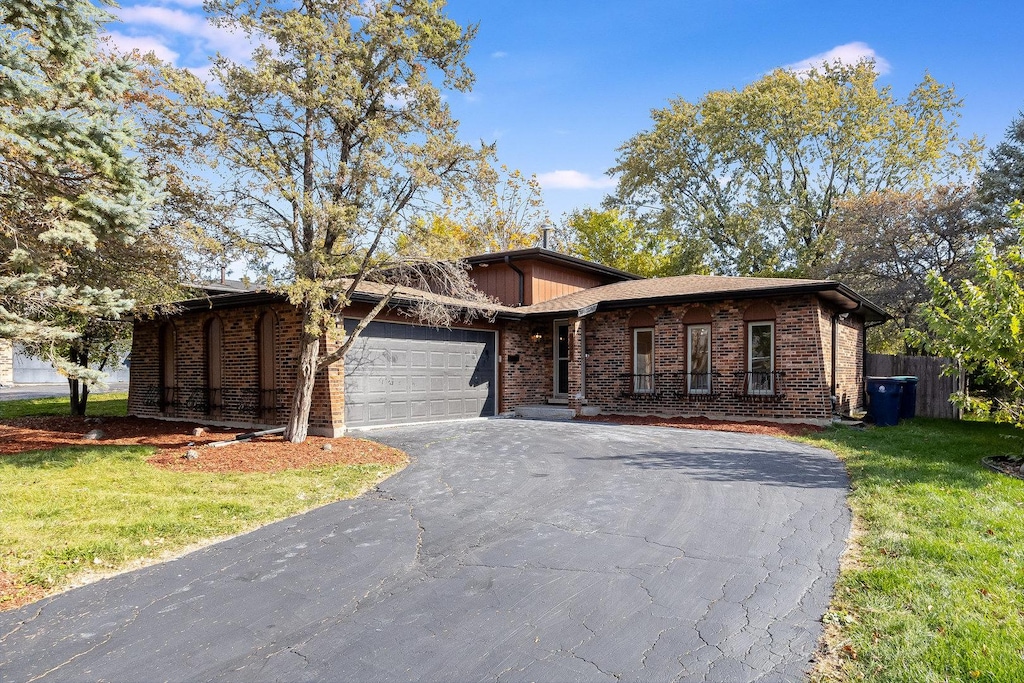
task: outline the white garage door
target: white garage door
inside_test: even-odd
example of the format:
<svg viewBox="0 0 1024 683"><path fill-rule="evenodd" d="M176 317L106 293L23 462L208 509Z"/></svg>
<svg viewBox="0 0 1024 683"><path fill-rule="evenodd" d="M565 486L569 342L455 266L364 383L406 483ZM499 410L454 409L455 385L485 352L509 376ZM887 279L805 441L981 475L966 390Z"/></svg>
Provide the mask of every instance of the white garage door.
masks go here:
<svg viewBox="0 0 1024 683"><path fill-rule="evenodd" d="M398 323L374 322L367 326L345 356L345 419L347 428L493 416L496 412L496 331L438 329ZM353 330L357 321L346 319L346 330Z"/></svg>

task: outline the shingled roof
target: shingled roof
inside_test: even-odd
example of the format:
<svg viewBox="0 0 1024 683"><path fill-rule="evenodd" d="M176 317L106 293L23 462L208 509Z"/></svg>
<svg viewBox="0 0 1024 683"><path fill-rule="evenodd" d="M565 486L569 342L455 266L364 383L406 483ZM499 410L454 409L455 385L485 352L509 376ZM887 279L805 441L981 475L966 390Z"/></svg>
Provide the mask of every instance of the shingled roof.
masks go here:
<svg viewBox="0 0 1024 683"><path fill-rule="evenodd" d="M481 305L406 287L398 287L394 297L395 306L409 305L419 300L427 299L450 306L471 306L486 314L508 319L561 316L581 317L598 311L657 304L719 301L727 298L746 299L788 295L814 294L846 310L863 314L868 321L885 321L890 316L880 307L841 283L828 280L691 275L673 277L627 280L583 290L529 306L511 307L496 303ZM208 287L208 296L178 303L184 310L198 310L286 300L282 295L262 289ZM371 303L378 301L390 289L390 285L364 281L353 296L353 300Z"/></svg>
<svg viewBox="0 0 1024 683"><path fill-rule="evenodd" d="M579 291L530 306L514 309L526 315L560 315L583 316L595 311L661 303L706 302L730 298L759 298L781 295L816 294L844 308L861 312L870 320L886 320L889 316L884 310L839 282L825 280L689 275L626 281Z"/></svg>

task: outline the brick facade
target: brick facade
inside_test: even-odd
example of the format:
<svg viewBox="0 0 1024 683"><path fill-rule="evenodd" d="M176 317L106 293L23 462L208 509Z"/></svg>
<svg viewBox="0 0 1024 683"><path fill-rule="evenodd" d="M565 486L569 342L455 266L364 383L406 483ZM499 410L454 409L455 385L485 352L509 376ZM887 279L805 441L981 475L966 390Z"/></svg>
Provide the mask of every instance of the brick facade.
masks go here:
<svg viewBox="0 0 1024 683"><path fill-rule="evenodd" d="M724 301L710 304L662 305L595 313L583 319L570 319L570 407L590 406L604 413L649 414L824 423L831 419L831 317L834 311L811 295L748 301ZM503 408L507 410L519 405L544 403L552 394L552 320L509 323L505 330L504 353L519 357L505 366L502 376ZM837 384L840 407L845 410L861 407L863 318L851 315L838 323L839 359L837 366ZM748 325L754 321L774 322L774 387L770 395L751 395L747 388ZM711 393L705 394L689 393L687 381L687 312L696 307L704 309L695 319L711 319ZM633 383L633 330L638 327L654 329L654 385L651 392L637 392ZM529 336L531 330L545 331L542 340L534 341Z"/></svg>
<svg viewBox="0 0 1024 683"><path fill-rule="evenodd" d="M284 423L294 397L302 315L295 307L281 303L178 314L169 319L136 321L134 329L128 412L133 415L253 428L278 426ZM343 367L333 367L317 376L310 421L310 433L334 436L343 430ZM213 317L220 317L222 328L221 387L208 387L207 350L207 325ZM259 366L260 341L259 332L263 316L272 316L273 322L262 329L273 329L273 377L261 381ZM165 388L161 379L162 348L161 332L166 340L173 339L173 374ZM166 326L173 327L173 335L166 334Z"/></svg>
<svg viewBox="0 0 1024 683"><path fill-rule="evenodd" d="M499 411L511 411L518 406L544 404L553 395L555 320L567 321L569 328L568 406L579 409L585 406L606 413L649 414L824 423L832 416L832 319L836 319L837 359L835 374L839 412L862 409L864 319L855 314L839 320L840 311L813 294L775 298L646 306L598 312L582 318L541 317L478 323L472 327L499 329ZM133 342L129 414L248 427L283 425L293 400L302 312L284 302L178 314L166 320L136 321ZM316 378L309 433L336 436L344 432L344 364L338 361ZM758 321L774 323L774 385L769 395L751 395L747 388L748 326ZM687 381L687 324L706 324L711 323L711 393L689 393ZM654 329L654 374L652 391L636 391L633 382L633 329ZM220 317L222 332L221 387L208 387L207 326L214 316ZM273 346L273 381L260 380L260 330L268 329L265 316L274 317ZM173 378L166 390L161 391L162 334L165 346L173 341ZM336 349L343 339L339 335L322 341L323 353ZM381 318L409 322L408 318L393 314ZM358 307L346 313L358 317L366 312Z"/></svg>

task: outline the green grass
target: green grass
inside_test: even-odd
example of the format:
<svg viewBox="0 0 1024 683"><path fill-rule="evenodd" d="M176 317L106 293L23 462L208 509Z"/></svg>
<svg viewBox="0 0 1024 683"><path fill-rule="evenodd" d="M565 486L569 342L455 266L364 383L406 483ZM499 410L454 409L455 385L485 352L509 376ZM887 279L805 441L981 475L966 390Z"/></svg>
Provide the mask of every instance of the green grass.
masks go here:
<svg viewBox="0 0 1024 683"><path fill-rule="evenodd" d="M4 401L0 401L0 419L10 419L29 416L65 416L70 415L70 399L67 395L62 397ZM114 393L94 394L89 396L86 406L86 412L88 416L102 417L125 416L127 412L127 392L115 392Z"/></svg>
<svg viewBox="0 0 1024 683"><path fill-rule="evenodd" d="M57 589L88 569L114 569L138 558L157 557L205 539L238 533L331 501L352 497L395 469L378 465L342 466L261 474L178 473L154 467L144 462L152 447L81 447L32 452L0 458L0 570L13 573L27 583Z"/></svg>
<svg viewBox="0 0 1024 683"><path fill-rule="evenodd" d="M918 419L894 428L859 430L838 427L803 440L833 450L845 461L853 483L850 503L862 533L855 554L839 576L832 608L825 621L831 625L828 646L838 657L815 672L816 680L936 682L943 681L1010 681L1024 678L1024 481L990 471L979 462L986 455L1020 453L1024 440L1008 440L1005 435L1016 435L1013 429L989 423Z"/></svg>

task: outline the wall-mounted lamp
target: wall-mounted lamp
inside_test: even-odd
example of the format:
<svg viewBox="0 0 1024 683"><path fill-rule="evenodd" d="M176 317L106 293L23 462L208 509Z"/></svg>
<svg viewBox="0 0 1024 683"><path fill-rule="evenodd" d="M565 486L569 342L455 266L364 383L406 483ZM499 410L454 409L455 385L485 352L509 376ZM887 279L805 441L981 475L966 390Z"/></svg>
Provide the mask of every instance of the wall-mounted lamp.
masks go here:
<svg viewBox="0 0 1024 683"><path fill-rule="evenodd" d="M543 337L543 330L539 328L535 328L530 334L530 339L535 342L539 342Z"/></svg>

